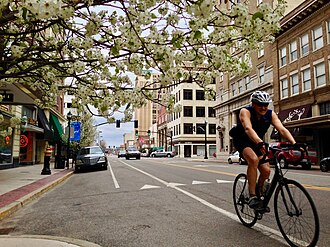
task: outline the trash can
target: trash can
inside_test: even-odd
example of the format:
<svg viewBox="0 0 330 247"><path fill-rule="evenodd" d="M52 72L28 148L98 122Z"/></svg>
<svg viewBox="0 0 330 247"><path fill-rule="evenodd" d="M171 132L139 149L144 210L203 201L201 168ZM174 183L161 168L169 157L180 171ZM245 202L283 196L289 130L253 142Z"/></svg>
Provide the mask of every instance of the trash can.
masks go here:
<svg viewBox="0 0 330 247"><path fill-rule="evenodd" d="M66 160L65 156L56 156L55 159L55 169L63 169L65 168L65 164Z"/></svg>

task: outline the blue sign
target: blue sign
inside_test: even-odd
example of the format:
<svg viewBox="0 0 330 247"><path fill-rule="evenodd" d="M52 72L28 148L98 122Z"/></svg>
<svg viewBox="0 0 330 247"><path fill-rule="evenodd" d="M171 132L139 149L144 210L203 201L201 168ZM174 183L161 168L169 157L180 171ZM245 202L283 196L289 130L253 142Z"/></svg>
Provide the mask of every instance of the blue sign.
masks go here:
<svg viewBox="0 0 330 247"><path fill-rule="evenodd" d="M70 138L71 141L80 141L81 127L81 122L72 122L71 124L71 128L73 128L73 135L74 133L73 137Z"/></svg>

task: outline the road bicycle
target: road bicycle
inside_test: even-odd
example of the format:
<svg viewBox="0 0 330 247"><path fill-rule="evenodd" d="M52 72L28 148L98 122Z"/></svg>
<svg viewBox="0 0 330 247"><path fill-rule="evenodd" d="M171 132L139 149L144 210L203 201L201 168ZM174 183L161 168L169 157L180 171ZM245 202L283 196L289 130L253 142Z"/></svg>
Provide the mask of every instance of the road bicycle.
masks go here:
<svg viewBox="0 0 330 247"><path fill-rule="evenodd" d="M263 214L271 211L268 205L274 193L274 211L277 224L281 233L290 246L315 246L319 237L319 219L315 204L307 191L301 184L294 180L286 178L276 157L276 153L285 150L298 150L295 146L281 147L274 146L269 148L273 155L273 157L269 159L266 154L258 164L269 162L274 165L275 171L268 189L264 194L258 195L261 201L260 206L256 209L251 209L248 204L249 198L247 175L243 173L239 174L235 179L233 186L233 197L235 209L239 219L245 226L252 227L257 221L262 219ZM299 149L301 153L300 159L303 160L303 154L308 151L304 144L303 150Z"/></svg>

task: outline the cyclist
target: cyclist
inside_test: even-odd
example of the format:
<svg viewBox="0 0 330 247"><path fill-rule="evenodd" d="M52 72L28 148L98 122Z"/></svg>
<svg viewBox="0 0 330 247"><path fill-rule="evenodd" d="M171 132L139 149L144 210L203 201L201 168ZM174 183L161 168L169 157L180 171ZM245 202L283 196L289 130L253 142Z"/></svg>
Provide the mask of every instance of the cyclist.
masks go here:
<svg viewBox="0 0 330 247"><path fill-rule="evenodd" d="M240 111L237 125L232 128L229 133L233 138L234 147L238 150L240 154L246 161L248 163L247 174L250 195L249 202L249 207L256 209L260 204L260 200L257 195L257 191L262 192L262 188L265 181L270 175L270 167L269 163L265 163L258 166L259 161L262 157L267 152L267 148L263 142L264 136L271 124L276 128L280 135L286 139L291 143L296 144L295 140L291 134L283 125L276 114L271 109L267 109L269 104L272 100L269 94L263 91L255 91L251 96L252 105L241 109ZM256 188L257 180L258 178L258 188ZM258 176L258 169L260 173L259 179Z"/></svg>

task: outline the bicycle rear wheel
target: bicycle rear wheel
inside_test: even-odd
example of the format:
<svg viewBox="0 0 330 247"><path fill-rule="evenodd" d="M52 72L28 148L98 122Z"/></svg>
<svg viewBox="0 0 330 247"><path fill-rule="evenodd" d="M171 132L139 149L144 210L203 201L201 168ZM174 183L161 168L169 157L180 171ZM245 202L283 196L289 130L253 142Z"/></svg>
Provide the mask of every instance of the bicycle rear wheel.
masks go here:
<svg viewBox="0 0 330 247"><path fill-rule="evenodd" d="M238 175L235 179L233 187L233 196L234 206L238 217L243 224L244 225L248 227L251 227L256 223L257 219L257 215L254 210L249 207L248 204L249 196L248 183L246 174L243 174L243 173Z"/></svg>
<svg viewBox="0 0 330 247"><path fill-rule="evenodd" d="M303 186L294 180L286 180L285 182L277 187L274 197L274 205L275 217L280 230L285 240L292 246L315 246L319 237L319 219L315 205L311 197Z"/></svg>

